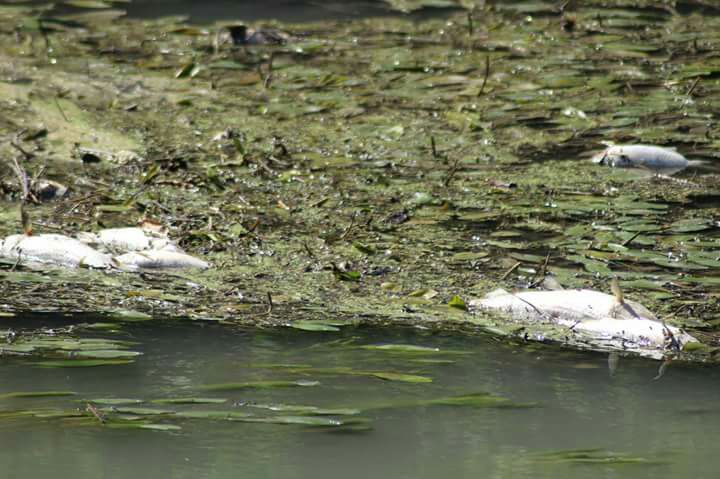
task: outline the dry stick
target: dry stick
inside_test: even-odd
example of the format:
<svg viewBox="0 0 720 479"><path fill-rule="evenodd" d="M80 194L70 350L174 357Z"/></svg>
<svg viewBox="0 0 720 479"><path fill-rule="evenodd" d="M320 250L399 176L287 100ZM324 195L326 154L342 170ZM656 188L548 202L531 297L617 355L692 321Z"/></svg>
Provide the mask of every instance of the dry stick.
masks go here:
<svg viewBox="0 0 720 479"><path fill-rule="evenodd" d="M272 297L270 292L267 292L268 308L266 314L269 315L272 313L274 307Z"/></svg>
<svg viewBox="0 0 720 479"><path fill-rule="evenodd" d="M53 99L56 106L64 120L69 123L70 122L65 113L60 105L59 101L58 101L57 97L54 97Z"/></svg>
<svg viewBox="0 0 720 479"><path fill-rule="evenodd" d="M501 280L506 280L509 275L521 265L521 262L516 262L513 266L508 269L501 277Z"/></svg>
<svg viewBox="0 0 720 479"><path fill-rule="evenodd" d="M694 81L689 89L686 94L686 96L691 96L698 84L702 77L697 77Z"/></svg>
<svg viewBox="0 0 720 479"><path fill-rule="evenodd" d="M304 241L303 244L304 248L308 255L311 259L315 260L317 259L315 255L308 244L307 241Z"/></svg>
<svg viewBox="0 0 720 479"><path fill-rule="evenodd" d="M438 153L434 136L431 135L430 139L431 143L431 147L432 155L434 158L438 158Z"/></svg>
<svg viewBox="0 0 720 479"><path fill-rule="evenodd" d="M621 243L621 246L626 246L638 237L641 233L640 231L638 232L637 232L631 237L625 241Z"/></svg>
<svg viewBox="0 0 720 479"><path fill-rule="evenodd" d="M95 406L88 402L87 404L86 402L86 410L92 413L95 417L101 424L105 424L106 423L106 419L103 413L96 408Z"/></svg>
<svg viewBox="0 0 720 479"><path fill-rule="evenodd" d="M261 223L259 218L257 218L253 224L248 228L248 233L253 233Z"/></svg>
<svg viewBox="0 0 720 479"><path fill-rule="evenodd" d="M530 288L538 286L545 278L547 270L547 266L549 262L550 254L549 250L541 267L536 276L538 279L534 281L530 284Z"/></svg>
<svg viewBox="0 0 720 479"><path fill-rule="evenodd" d="M444 186L448 186L457 172L460 159L461 158L457 157L456 158L447 176L444 181Z"/></svg>
<svg viewBox="0 0 720 479"><path fill-rule="evenodd" d="M487 55L485 61L485 72L483 82L477 96L479 96L478 97L482 95L488 79L490 71L490 60L489 55Z"/></svg>
<svg viewBox="0 0 720 479"><path fill-rule="evenodd" d="M355 220L357 215L357 211L351 216L351 220L350 223L343 233L340 235L339 239L345 239L348 235L355 225Z"/></svg>

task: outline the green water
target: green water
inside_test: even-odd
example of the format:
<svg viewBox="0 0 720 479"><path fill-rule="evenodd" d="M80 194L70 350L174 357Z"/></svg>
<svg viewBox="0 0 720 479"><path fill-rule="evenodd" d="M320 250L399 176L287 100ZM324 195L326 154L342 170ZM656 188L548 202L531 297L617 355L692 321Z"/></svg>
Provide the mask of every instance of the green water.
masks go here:
<svg viewBox="0 0 720 479"><path fill-rule="evenodd" d="M74 391L76 396L0 399L0 412L33 408L84 409L85 400L104 398L133 398L144 401L140 406L174 411L230 411L258 417L285 415L259 406L292 405L357 409L358 415L303 416L357 421L355 427L314 427L306 425L234 422L226 420L184 419L170 415L154 423L179 427L168 431L113 428L117 414L109 411L104 425L84 411L84 417L1 419L0 430L2 476L7 478L64 477L80 478L159 477L188 478L271 477L279 478L382 477L412 478L459 477L635 478L716 477L718 370L671 366L660 380L655 380L658 362L621 358L616 374L610 376L605 355L576 353L545 346L519 347L481 335L458 335L412 329L352 329L334 333L302 332L291 330L232 330L225 326L150 322L123 328L110 337L135 341L134 349L143 353L132 364L92 368L47 369L35 367L28 358L3 361L0 367L0 394L18 391ZM219 391L202 390L202 385L262 380L320 381L315 386ZM432 378L432 383L411 383L344 374L312 373L332 367L347 367L354 371L395 371ZM481 393L506 398L505 408L428 404L430 399ZM176 397L228 399L218 404L152 404L152 400ZM416 352L366 349L362 346L387 344L415 345L439 349ZM289 365L304 365L310 372L296 373ZM83 337L109 337L104 334L83 332Z"/></svg>

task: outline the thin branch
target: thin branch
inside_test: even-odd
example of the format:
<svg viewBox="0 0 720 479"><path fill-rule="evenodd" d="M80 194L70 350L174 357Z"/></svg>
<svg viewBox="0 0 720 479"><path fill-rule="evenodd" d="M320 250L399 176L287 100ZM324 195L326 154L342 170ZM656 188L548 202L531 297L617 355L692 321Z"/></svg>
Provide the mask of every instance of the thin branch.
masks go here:
<svg viewBox="0 0 720 479"><path fill-rule="evenodd" d="M485 59L485 71L482 85L477 95L478 97L482 95L483 95L484 91L490 72L490 59L488 54Z"/></svg>

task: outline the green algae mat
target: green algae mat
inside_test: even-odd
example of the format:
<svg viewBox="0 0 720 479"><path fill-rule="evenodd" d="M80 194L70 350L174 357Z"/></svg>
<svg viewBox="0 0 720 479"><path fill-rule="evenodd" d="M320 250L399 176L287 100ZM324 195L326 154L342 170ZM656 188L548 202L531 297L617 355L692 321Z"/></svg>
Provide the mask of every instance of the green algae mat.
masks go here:
<svg viewBox="0 0 720 479"><path fill-rule="evenodd" d="M564 287L589 287L609 291L609 278L617 276L628 297L642 302L670 323L691 328L712 346L714 329L720 322L720 175L717 103L720 99L720 11L707 2L592 1L559 9L557 2L388 1L389 7L402 11L452 6L457 8L442 18L419 21L402 17L294 25L270 24L287 35L283 45L232 45L228 27L242 21L193 26L180 17L143 21L123 18L122 3L76 2L71 12L17 2L0 6L0 235L19 233L19 188L9 160L15 157L37 184L51 179L69 187L66 197L39 200L28 207L36 231L65 233L128 225L147 217L167 225L186 250L214 264L207 272L130 274L58 269L33 270L7 261L0 263L0 303L5 315L39 311L100 312L109 320L172 316L274 325L329 332L355 322L406 322L452 328L476 325L497 333L513 333L518 326L466 312L465 301L498 287L523 289L551 276ZM589 160L606 142L656 144L676 148L695 164L669 180L634 171L602 168ZM115 355L84 355L87 362L133 360Z"/></svg>

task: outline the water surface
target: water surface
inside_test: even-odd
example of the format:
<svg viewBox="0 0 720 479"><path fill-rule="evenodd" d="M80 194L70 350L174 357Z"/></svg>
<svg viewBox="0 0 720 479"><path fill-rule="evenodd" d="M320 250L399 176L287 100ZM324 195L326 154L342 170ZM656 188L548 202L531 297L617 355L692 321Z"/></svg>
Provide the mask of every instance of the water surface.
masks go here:
<svg viewBox="0 0 720 479"><path fill-rule="evenodd" d="M368 423L357 429L169 418L157 422L181 426L177 431L114 429L93 420L27 418L0 420L1 456L5 477L139 477L210 478L235 477L396 477L400 478L469 477L576 478L713 477L719 463L715 451L719 372L673 365L660 380L655 380L658 362L623 358L615 375L610 376L605 355L570 352L547 346L519 347L481 335L464 336L411 329L384 330L365 328L333 333L286 330L233 330L224 326L151 322L125 327L111 337L138 342L133 348L144 353L134 363L120 366L49 369L34 367L30 360L5 360L0 367L1 393L20 391L75 391L77 396L49 398L0 398L0 410L52 407L83 408L84 400L98 398L137 398L146 401L142 406L186 411L214 409L268 415L268 410L253 406L270 404L307 405L329 408L357 408ZM432 405L413 406L412 401L487 392L530 407L486 408ZM347 367L355 371L395 371L432 378L432 383L412 383L343 374L298 373L282 365L307 365L314 368ZM203 392L202 385L228 382L289 379L321 382L318 386ZM193 396L229 399L226 404L160 405L148 403L153 399ZM410 344L440 349L434 352L405 353L363 349L362 345Z"/></svg>

